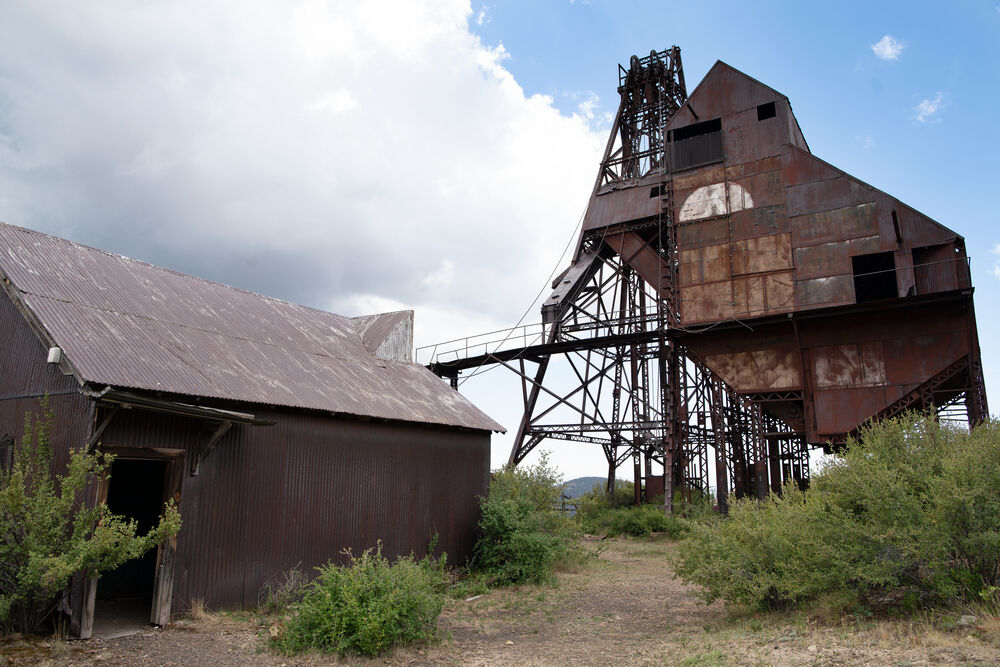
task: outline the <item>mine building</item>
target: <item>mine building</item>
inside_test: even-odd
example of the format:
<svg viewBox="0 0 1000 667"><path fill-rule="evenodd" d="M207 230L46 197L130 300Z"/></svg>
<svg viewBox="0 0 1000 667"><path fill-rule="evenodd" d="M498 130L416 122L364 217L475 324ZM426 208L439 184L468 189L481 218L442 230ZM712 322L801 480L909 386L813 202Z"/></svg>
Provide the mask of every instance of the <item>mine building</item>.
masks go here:
<svg viewBox="0 0 1000 667"><path fill-rule="evenodd" d="M607 460L609 485L621 465L633 467L637 498L664 494L668 508L675 493L716 492L723 511L729 494L762 496L789 481L808 483L810 450L841 447L869 419L893 416L910 409L933 410L938 417L976 424L988 415L967 254L963 238L949 228L812 154L787 97L720 60L688 95L677 46L619 65L620 105L582 225L572 262L555 280L530 344L527 331L496 337L497 344L470 347L467 341L436 346L427 362L438 375L456 380L463 371L489 364L502 364L523 378L524 413L509 460L516 464L544 440L555 439L602 447ZM557 378L549 367L557 360L565 366Z"/></svg>
<svg viewBox="0 0 1000 667"><path fill-rule="evenodd" d="M107 601L138 600L153 623L164 623L197 600L209 607L255 607L263 585L296 565L307 572L351 549L356 553L381 541L385 555L424 553L432 537L453 562L464 562L473 544L479 513L478 497L487 493L491 433L503 428L412 359L412 310L352 319L214 283L26 229L0 223L0 340L0 459L8 463L13 444L20 439L26 412L38 412L39 398L46 394L55 417L52 438L56 467L65 466L70 448L96 448L116 455L108 482L98 485L89 501L106 500L112 510L137 519L142 530L153 522L168 497L177 501L184 526L175 538L152 553L96 580L76 582L69 597L73 633L87 638Z"/></svg>

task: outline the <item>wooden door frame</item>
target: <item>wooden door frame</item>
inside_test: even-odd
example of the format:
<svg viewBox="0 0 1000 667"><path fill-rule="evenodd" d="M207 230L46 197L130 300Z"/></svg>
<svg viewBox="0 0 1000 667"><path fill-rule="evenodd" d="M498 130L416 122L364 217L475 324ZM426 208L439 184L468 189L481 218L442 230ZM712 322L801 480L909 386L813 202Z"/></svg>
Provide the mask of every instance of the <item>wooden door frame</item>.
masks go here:
<svg viewBox="0 0 1000 667"><path fill-rule="evenodd" d="M179 508L185 468L184 462L185 450L181 449L105 446L101 445L101 450L115 456L116 460L149 460L165 462L163 495L162 503L171 498ZM176 535L158 545L153 597L150 614L150 623L156 625L169 624L171 612L177 539ZM83 595L83 609L80 627L79 639L88 639L93 635L94 615L98 577L85 579ZM109 482L106 476L98 482L95 497L95 505L107 501Z"/></svg>

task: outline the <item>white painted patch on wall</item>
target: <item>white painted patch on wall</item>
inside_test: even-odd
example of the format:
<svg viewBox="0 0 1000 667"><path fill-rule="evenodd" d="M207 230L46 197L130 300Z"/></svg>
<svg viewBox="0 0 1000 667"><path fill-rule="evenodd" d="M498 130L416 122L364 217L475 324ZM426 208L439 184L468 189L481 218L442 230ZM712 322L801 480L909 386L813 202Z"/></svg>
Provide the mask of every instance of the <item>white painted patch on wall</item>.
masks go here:
<svg viewBox="0 0 1000 667"><path fill-rule="evenodd" d="M686 198L679 212L679 222L691 221L735 212L740 210L752 208L754 204L749 192L739 184L731 183L718 183L698 188ZM728 209L726 198L728 191Z"/></svg>

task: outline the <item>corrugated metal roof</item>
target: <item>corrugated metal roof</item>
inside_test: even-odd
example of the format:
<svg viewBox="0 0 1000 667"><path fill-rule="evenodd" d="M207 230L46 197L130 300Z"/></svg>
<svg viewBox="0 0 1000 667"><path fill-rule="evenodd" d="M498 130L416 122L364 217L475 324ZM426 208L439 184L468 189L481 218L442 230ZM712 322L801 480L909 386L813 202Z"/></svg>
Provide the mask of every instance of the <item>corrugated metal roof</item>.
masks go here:
<svg viewBox="0 0 1000 667"><path fill-rule="evenodd" d="M212 282L33 231L0 223L0 267L85 382L214 398L311 409L367 417L500 431L502 427L423 367L413 363L382 360L371 355L351 319Z"/></svg>

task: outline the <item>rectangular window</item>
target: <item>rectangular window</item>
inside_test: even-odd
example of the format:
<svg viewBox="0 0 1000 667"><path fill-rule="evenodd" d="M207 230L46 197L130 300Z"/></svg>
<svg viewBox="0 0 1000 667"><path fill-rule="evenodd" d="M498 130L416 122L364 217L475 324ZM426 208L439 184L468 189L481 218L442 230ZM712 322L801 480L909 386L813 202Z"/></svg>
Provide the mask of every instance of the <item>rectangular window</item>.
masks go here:
<svg viewBox="0 0 1000 667"><path fill-rule="evenodd" d="M898 292L894 259L892 251L851 257L852 263L856 303L860 303L898 297Z"/></svg>
<svg viewBox="0 0 1000 667"><path fill-rule="evenodd" d="M668 134L668 140L671 144L673 159L673 169L684 169L690 167L719 161L723 159L723 151L721 119L714 119L671 130Z"/></svg>
<svg viewBox="0 0 1000 667"><path fill-rule="evenodd" d="M774 101L757 106L757 116L759 122L776 116L776 111L775 102Z"/></svg>

